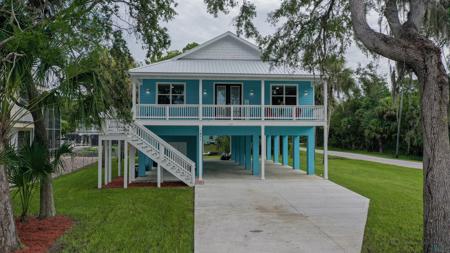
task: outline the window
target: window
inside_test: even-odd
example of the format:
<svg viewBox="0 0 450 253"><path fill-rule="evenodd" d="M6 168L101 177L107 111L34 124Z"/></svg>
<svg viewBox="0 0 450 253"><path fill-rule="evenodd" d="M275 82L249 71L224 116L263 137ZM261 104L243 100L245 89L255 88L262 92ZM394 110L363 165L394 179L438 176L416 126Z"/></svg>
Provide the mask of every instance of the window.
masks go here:
<svg viewBox="0 0 450 253"><path fill-rule="evenodd" d="M18 135L17 146L19 149L26 146L29 146L31 141L31 131L24 131L20 130L22 131L18 131Z"/></svg>
<svg viewBox="0 0 450 253"><path fill-rule="evenodd" d="M165 83L161 84L158 84L157 95L157 103L160 104L184 104L185 102L185 86L184 84L172 83Z"/></svg>
<svg viewBox="0 0 450 253"><path fill-rule="evenodd" d="M276 84L278 85L273 85L271 88L271 104L274 105L296 105L297 103L297 86L295 85L290 85Z"/></svg>
<svg viewBox="0 0 450 253"><path fill-rule="evenodd" d="M61 118L59 109L55 106L50 106L44 109L44 123L47 129L49 150L50 151L52 152L59 148L61 144L61 125L60 118Z"/></svg>

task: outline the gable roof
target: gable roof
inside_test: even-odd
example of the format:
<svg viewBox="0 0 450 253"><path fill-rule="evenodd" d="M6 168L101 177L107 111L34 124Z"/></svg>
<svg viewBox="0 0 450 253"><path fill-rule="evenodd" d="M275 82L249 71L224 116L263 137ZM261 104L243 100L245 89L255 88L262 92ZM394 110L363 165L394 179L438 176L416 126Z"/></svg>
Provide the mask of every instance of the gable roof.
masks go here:
<svg viewBox="0 0 450 253"><path fill-rule="evenodd" d="M261 60L261 52L257 46L241 38L230 32L226 32L178 56L171 59L132 69L129 71L132 76L164 76L168 75L175 76L194 76L199 77L203 76L242 77L273 77L296 78L311 78L315 77L311 73L301 70L284 67L275 67L269 62L265 62Z"/></svg>
<svg viewBox="0 0 450 253"><path fill-rule="evenodd" d="M243 39L228 31L188 51L174 58L175 60L180 59L195 59L212 60L216 59L231 60L260 60L261 54L259 48L255 45Z"/></svg>

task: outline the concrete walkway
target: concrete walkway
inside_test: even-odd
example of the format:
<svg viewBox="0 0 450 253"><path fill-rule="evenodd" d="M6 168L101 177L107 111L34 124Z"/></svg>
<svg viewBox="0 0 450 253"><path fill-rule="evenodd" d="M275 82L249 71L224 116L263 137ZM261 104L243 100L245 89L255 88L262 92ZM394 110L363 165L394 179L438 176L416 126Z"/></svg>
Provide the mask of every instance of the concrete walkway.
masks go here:
<svg viewBox="0 0 450 253"><path fill-rule="evenodd" d="M329 155L339 157L357 160L361 160L375 162L385 164L398 166L419 169L423 169L423 167L422 162L409 161L405 160L395 159L384 158L368 155L353 153L349 152L335 151L329 151ZM323 154L323 150L316 150L317 153Z"/></svg>
<svg viewBox="0 0 450 253"><path fill-rule="evenodd" d="M205 160L205 184L195 186L195 252L229 252L233 253L246 252L360 252L366 220L369 200L349 190L331 182L315 176L307 176L302 173L298 173L289 168L266 163L266 180L262 181L245 170L229 161Z"/></svg>

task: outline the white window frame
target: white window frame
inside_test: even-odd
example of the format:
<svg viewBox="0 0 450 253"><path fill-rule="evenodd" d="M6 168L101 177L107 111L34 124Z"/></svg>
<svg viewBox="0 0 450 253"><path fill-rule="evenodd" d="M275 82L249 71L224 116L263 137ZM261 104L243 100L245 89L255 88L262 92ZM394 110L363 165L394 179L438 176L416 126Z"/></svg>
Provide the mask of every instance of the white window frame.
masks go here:
<svg viewBox="0 0 450 253"><path fill-rule="evenodd" d="M275 97L283 97L283 104L286 105L286 101L285 88L287 86L291 86L295 87L296 91L296 93L295 97L296 97L295 101L295 105L298 105L299 103L298 98L299 100L299 93L298 84L280 83L271 83L270 86L270 105L274 105L272 103L273 99L271 98L274 96L272 90L273 86L282 86L283 88L283 94L281 95L275 95ZM286 96L289 97L293 97L295 96L289 95Z"/></svg>
<svg viewBox="0 0 450 253"><path fill-rule="evenodd" d="M156 85L155 100L155 104L158 104L159 106L158 96L160 95L159 92L159 86L162 85L169 85L171 86L175 84L178 85L183 85L183 94L182 94L184 98L183 100L183 104L186 104L186 83L184 82L158 82ZM163 105L179 105L177 104L172 104L172 96L175 95L182 95L180 94L172 94L172 87L170 87L170 94L160 94L163 95L169 95L170 104L160 104Z"/></svg>

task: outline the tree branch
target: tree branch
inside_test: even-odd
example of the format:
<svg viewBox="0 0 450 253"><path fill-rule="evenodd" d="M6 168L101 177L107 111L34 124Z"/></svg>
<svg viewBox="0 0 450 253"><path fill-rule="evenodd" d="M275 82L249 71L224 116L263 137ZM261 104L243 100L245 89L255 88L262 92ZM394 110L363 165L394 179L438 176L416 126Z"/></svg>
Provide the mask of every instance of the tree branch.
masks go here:
<svg viewBox="0 0 450 253"><path fill-rule="evenodd" d="M428 4L429 0L410 0L410 11L408 14L408 19L407 23L414 24L416 31L418 31L423 27L423 23L426 11L426 7Z"/></svg>
<svg viewBox="0 0 450 253"><path fill-rule="evenodd" d="M352 23L356 38L362 42L367 49L390 59L400 62L404 62L408 64L420 64L421 58L413 46L405 41L404 40L376 32L367 24L366 15L365 1L357 0L350 0Z"/></svg>
<svg viewBox="0 0 450 253"><path fill-rule="evenodd" d="M395 36L398 36L401 29L401 24L399 19L398 12L397 1L395 0L388 0L385 7L384 14L388 22L390 28L392 32Z"/></svg>
<svg viewBox="0 0 450 253"><path fill-rule="evenodd" d="M11 40L14 39L14 36L11 36L7 38L0 42L0 49L4 47L6 43L7 43Z"/></svg>

